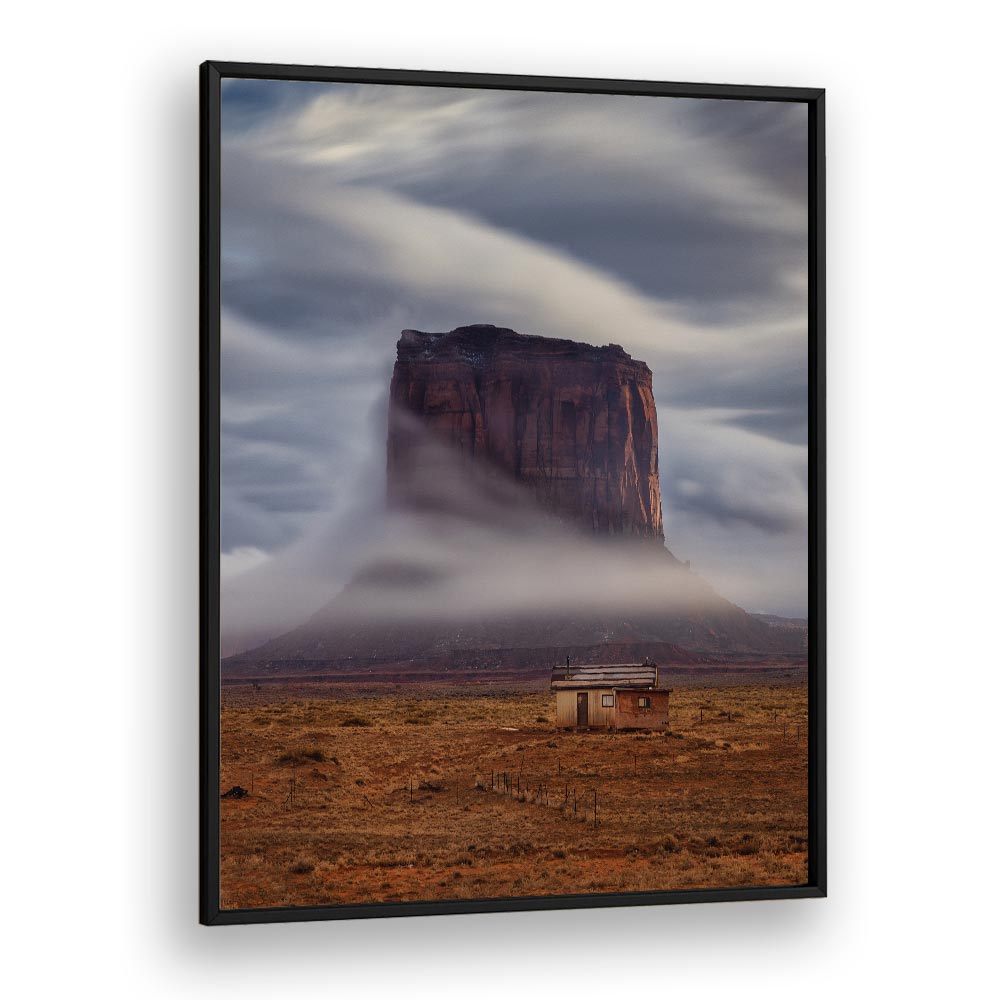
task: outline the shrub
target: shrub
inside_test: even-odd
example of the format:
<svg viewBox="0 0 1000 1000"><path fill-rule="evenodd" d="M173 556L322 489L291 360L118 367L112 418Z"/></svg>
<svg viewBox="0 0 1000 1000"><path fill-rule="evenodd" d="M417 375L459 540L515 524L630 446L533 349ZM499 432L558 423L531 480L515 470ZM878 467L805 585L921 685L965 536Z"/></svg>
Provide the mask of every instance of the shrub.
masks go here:
<svg viewBox="0 0 1000 1000"><path fill-rule="evenodd" d="M294 874L308 874L315 870L315 865L313 861L307 858L301 856L294 861L290 867L290 871Z"/></svg>
<svg viewBox="0 0 1000 1000"><path fill-rule="evenodd" d="M315 748L309 749L299 749L283 751L274 761L280 765L288 765L295 766L304 764L306 761L321 762L326 760L325 754L320 750Z"/></svg>
<svg viewBox="0 0 1000 1000"><path fill-rule="evenodd" d="M372 726L372 722L366 718L358 716L350 716L342 721L340 724L343 727L368 727Z"/></svg>
<svg viewBox="0 0 1000 1000"><path fill-rule="evenodd" d="M665 853L674 853L680 850L680 845L676 838L673 835L667 834L660 843L660 849Z"/></svg>

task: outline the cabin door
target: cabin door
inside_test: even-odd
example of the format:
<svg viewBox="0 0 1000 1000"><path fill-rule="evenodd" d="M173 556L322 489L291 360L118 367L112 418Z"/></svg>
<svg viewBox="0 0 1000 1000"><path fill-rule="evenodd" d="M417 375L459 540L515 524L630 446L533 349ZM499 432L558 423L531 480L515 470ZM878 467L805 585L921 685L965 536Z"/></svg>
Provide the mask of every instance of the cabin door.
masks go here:
<svg viewBox="0 0 1000 1000"><path fill-rule="evenodd" d="M577 697L577 727L584 728L588 726L589 710L588 692L578 692Z"/></svg>

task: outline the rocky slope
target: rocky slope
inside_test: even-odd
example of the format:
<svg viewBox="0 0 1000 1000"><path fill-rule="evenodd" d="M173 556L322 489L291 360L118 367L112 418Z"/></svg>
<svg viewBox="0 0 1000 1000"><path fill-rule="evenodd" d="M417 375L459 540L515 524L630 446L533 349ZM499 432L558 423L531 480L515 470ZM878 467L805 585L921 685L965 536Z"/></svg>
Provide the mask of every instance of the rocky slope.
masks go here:
<svg viewBox="0 0 1000 1000"><path fill-rule="evenodd" d="M663 666L701 666L803 663L808 649L806 635L761 624L730 603L717 597L711 606L691 615L651 614L626 619L622 615L585 612L572 617L562 614L503 618L490 621L455 620L423 623L367 621L342 614L338 599L303 626L252 651L224 660L224 675L232 677L299 675L375 674L401 679L409 675L469 670L514 670L527 675L543 673L569 655L573 663L640 662L646 657Z"/></svg>

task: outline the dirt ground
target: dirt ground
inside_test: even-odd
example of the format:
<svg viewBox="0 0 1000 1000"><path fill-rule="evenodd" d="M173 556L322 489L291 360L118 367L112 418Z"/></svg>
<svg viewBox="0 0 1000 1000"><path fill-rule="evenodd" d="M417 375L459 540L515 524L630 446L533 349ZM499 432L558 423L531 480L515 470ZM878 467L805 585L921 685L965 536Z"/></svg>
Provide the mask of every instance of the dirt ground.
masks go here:
<svg viewBox="0 0 1000 1000"><path fill-rule="evenodd" d="M752 678L725 676L671 680L671 732L651 734L575 733L555 730L554 695L542 684L489 687L299 684L232 685L222 688L221 793L238 784L251 794L221 800L221 907L230 908L798 884L807 879L807 691L802 673L778 672Z"/></svg>

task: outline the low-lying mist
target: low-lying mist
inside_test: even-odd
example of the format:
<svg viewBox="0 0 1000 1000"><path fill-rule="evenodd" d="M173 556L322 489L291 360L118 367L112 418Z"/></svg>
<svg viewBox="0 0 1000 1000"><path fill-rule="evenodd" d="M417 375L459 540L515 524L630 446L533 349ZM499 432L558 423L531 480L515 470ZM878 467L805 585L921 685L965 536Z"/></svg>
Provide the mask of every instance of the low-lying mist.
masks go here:
<svg viewBox="0 0 1000 1000"><path fill-rule="evenodd" d="M406 482L394 484L392 504L385 502L384 480L371 470L359 479L359 502L268 561L225 581L223 591L223 655L247 649L313 618L314 624L383 624L453 622L582 615L688 614L719 602L718 596L658 541L610 537L597 539L539 509L532 494L497 469L470 462L425 434L412 436Z"/></svg>

